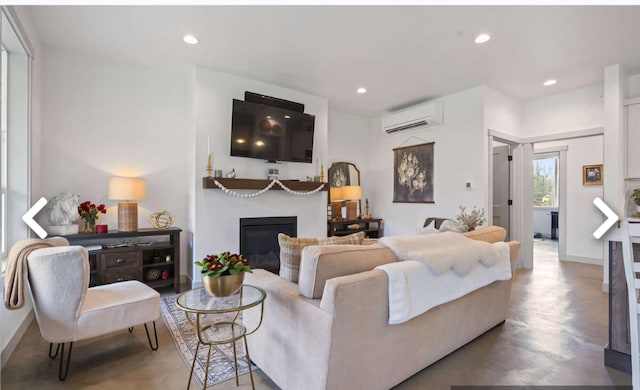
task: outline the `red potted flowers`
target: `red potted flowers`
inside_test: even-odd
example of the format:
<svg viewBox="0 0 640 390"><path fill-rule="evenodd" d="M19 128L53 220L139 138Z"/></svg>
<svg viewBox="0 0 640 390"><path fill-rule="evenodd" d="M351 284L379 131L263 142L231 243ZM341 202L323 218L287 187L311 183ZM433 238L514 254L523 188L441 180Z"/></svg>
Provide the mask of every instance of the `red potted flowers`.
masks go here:
<svg viewBox="0 0 640 390"><path fill-rule="evenodd" d="M210 295L222 297L232 295L238 292L244 280L244 272L252 273L251 267L248 264L247 260L241 255L228 252L224 252L217 255L208 255L201 261L196 261L195 265L201 267L201 274L204 287L206 292Z"/></svg>

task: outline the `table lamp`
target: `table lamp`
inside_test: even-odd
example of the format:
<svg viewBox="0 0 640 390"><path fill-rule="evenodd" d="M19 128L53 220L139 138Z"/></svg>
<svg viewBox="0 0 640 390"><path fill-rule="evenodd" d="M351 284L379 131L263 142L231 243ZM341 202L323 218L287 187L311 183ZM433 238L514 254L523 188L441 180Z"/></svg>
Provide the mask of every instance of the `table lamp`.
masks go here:
<svg viewBox="0 0 640 390"><path fill-rule="evenodd" d="M118 200L118 231L127 232L138 231L138 206L135 201L144 199L146 195L146 181L140 178L122 177L111 177L109 181L108 192L108 198L111 200Z"/></svg>
<svg viewBox="0 0 640 390"><path fill-rule="evenodd" d="M342 186L342 196L344 200L347 200L346 204L347 214L347 220L353 220L357 219L357 203L353 200L360 200L362 196L361 186Z"/></svg>
<svg viewBox="0 0 640 390"><path fill-rule="evenodd" d="M332 207L332 220L342 220L342 206L341 202L345 199L342 198L342 187L332 187L329 194L330 200Z"/></svg>

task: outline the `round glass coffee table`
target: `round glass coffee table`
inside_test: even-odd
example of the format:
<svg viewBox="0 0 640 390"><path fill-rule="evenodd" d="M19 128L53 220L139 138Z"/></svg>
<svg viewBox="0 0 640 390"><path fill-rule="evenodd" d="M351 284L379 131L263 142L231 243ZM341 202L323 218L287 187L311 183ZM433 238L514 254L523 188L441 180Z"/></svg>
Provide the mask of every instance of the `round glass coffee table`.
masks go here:
<svg viewBox="0 0 640 390"><path fill-rule="evenodd" d="M266 292L261 288L244 284L238 294L227 297L217 297L208 295L203 288L187 291L176 298L176 306L185 312L186 317L196 330L198 340L190 375L187 390L190 386L200 344L209 346L205 371L204 390L207 386L208 372L212 345L233 344L236 385L239 385L236 349L236 341L242 338L244 342L251 381L252 388L255 389L251 366L249 351L246 336L255 332L261 325L264 307L263 303L266 297ZM260 305L260 320L255 328L248 333L244 324L237 319L241 311ZM225 321L206 323L200 316L225 314L226 313L235 313L230 321Z"/></svg>

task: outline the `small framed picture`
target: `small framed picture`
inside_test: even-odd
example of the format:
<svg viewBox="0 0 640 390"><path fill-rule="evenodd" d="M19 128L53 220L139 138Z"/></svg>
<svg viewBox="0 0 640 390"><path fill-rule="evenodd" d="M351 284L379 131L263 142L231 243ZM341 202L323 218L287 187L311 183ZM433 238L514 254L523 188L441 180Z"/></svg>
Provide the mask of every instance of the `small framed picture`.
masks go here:
<svg viewBox="0 0 640 390"><path fill-rule="evenodd" d="M583 166L583 186L596 185L603 185L603 164L597 164L595 165L587 165Z"/></svg>

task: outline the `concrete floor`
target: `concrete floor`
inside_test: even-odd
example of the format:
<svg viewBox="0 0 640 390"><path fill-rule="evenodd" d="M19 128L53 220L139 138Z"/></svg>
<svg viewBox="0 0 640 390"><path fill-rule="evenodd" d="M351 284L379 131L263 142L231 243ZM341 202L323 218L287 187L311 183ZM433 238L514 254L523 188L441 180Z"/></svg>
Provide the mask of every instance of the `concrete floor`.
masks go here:
<svg viewBox="0 0 640 390"><path fill-rule="evenodd" d="M495 328L476 340L408 379L395 388L402 390L417 389L448 390L451 385L630 385L630 375L605 367L603 363L603 347L607 341L607 295L601 291L602 268L597 266L557 261L557 242L545 240L535 242L536 252L534 270L519 270L515 275L509 316L504 325ZM154 353L149 350L143 327L138 327L132 335L125 331L96 339L75 343L68 380L64 382L57 381L57 365L47 357L48 345L41 337L35 320L30 326L27 333L2 371L1 385L6 389L126 389L175 389L186 388L189 369L179 356L164 322L160 319L158 326L160 349ZM262 372L257 372L255 376L257 389L278 389ZM231 380L210 388L218 390L239 388ZM241 389L250 389L249 376L240 377Z"/></svg>

